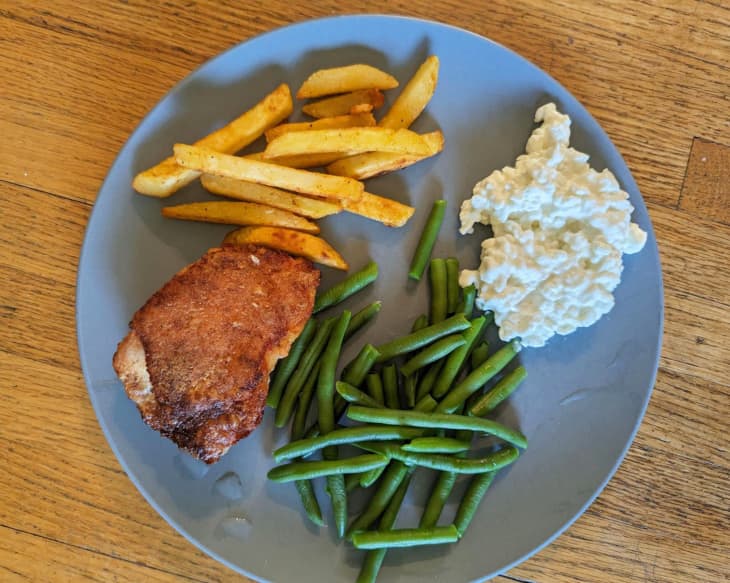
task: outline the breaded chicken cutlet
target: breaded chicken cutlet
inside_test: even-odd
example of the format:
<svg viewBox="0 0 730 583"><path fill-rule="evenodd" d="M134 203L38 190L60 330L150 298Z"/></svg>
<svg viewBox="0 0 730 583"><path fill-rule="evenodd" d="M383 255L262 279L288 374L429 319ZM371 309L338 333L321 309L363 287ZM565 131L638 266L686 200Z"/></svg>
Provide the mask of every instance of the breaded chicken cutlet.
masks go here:
<svg viewBox="0 0 730 583"><path fill-rule="evenodd" d="M292 343L300 333L311 314L320 274L310 261L257 245L241 245L211 249L197 261L181 270L146 302L133 316L129 333L120 343L112 362L128 396L136 403L144 422L207 464L214 463L235 443L252 432L261 421L269 384L269 376L277 360L287 355Z"/></svg>

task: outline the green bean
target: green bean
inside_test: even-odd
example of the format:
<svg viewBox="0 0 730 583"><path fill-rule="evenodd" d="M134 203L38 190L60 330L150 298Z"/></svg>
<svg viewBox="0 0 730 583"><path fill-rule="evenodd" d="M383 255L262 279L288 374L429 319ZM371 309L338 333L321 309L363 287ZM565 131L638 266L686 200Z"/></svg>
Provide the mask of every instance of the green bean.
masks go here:
<svg viewBox="0 0 730 583"><path fill-rule="evenodd" d="M434 324L442 321L446 318L447 314L448 299L447 294L447 280L445 259L435 258L430 261L429 276L431 287L430 319L430 323Z"/></svg>
<svg viewBox="0 0 730 583"><path fill-rule="evenodd" d="M444 364L443 360L435 363L430 366L425 374L423 374L418 386L416 398L417 402L427 395L429 395L436 380L437 379Z"/></svg>
<svg viewBox="0 0 730 583"><path fill-rule="evenodd" d="M328 475L326 478L326 490L331 500L335 527L338 537L341 538L344 536L348 518L347 501L347 492L344 477L341 475Z"/></svg>
<svg viewBox="0 0 730 583"><path fill-rule="evenodd" d="M445 215L446 201L441 199L434 202L427 220L422 232L411 263L409 273L410 278L416 280L420 280L427 264L440 229Z"/></svg>
<svg viewBox="0 0 730 583"><path fill-rule="evenodd" d="M346 329L351 317L351 313L345 310L335 323L326 348L322 356L317 387L318 421L321 434L325 434L333 430L335 425L334 410L335 380L335 373Z"/></svg>
<svg viewBox="0 0 730 583"><path fill-rule="evenodd" d="M370 487L374 483L378 480L386 468L386 466L380 466L382 467L360 474L359 483L361 487L366 488Z"/></svg>
<svg viewBox="0 0 730 583"><path fill-rule="evenodd" d="M372 426L359 426L336 429L326 434L313 438L306 438L291 442L274 451L273 458L278 463L296 458L310 455L316 451L329 446L351 444L360 441L398 440L405 439L409 440L419 437L424 433L422 429L414 428L391 426L376 427Z"/></svg>
<svg viewBox="0 0 730 583"><path fill-rule="evenodd" d="M486 341L482 341L473 349L470 360L471 368L475 369L485 362L488 359L489 345Z"/></svg>
<svg viewBox="0 0 730 583"><path fill-rule="evenodd" d="M338 381L335 386L338 394L348 402L369 407L384 408L384 406L364 392L353 386L348 383Z"/></svg>
<svg viewBox="0 0 730 583"><path fill-rule="evenodd" d="M382 301L375 301L353 315L348 326L345 336L345 340L347 340L379 313L382 306Z"/></svg>
<svg viewBox="0 0 730 583"><path fill-rule="evenodd" d="M403 354L414 351L444 336L464 330L470 326L469 322L461 313L436 324L431 325L420 330L389 342L378 347L381 355L376 362L384 362Z"/></svg>
<svg viewBox="0 0 730 583"><path fill-rule="evenodd" d="M463 332L464 344L449 354L431 390L431 394L437 399L441 398L448 392L461 370L475 344L481 335L485 327L486 321L485 317L478 317L471 321L470 328Z"/></svg>
<svg viewBox="0 0 730 583"><path fill-rule="evenodd" d="M421 517L419 524L419 528L430 528L435 527L446 503L457 480L458 474L453 472L440 472L435 480L434 485Z"/></svg>
<svg viewBox="0 0 730 583"><path fill-rule="evenodd" d="M315 367L311 372L300 393L291 428L290 436L292 441L298 440L303 437L305 425L315 390L320 368L320 362Z"/></svg>
<svg viewBox="0 0 730 583"><path fill-rule="evenodd" d="M424 529L418 528L390 530L386 531L373 531L359 532L353 535L352 542L356 548L361 549L393 548L452 543L457 541L459 537L458 531L454 525Z"/></svg>
<svg viewBox="0 0 730 583"><path fill-rule="evenodd" d="M361 449L386 456L391 459L400 461L406 464L426 467L431 469L462 474L475 474L494 471L511 464L519 457L518 449L510 445L506 446L495 452L488 454L484 458L469 459L439 454L423 454L404 451L401 447L389 442L359 442L353 445Z"/></svg>
<svg viewBox="0 0 730 583"><path fill-rule="evenodd" d="M383 387L386 407L393 409L398 409L399 405L397 371L395 365L390 365L383 368L382 372L383 378Z"/></svg>
<svg viewBox="0 0 730 583"><path fill-rule="evenodd" d="M459 260L453 257L446 258L446 262L447 298L447 310L448 314L455 314L459 306L459 295L460 291L459 282Z"/></svg>
<svg viewBox="0 0 730 583"><path fill-rule="evenodd" d="M334 417L335 421L338 421L344 413L347 408L348 404L339 394L336 394L334 400ZM320 430L318 422L315 422L308 427L304 434L305 438L311 438L320 435Z"/></svg>
<svg viewBox="0 0 730 583"><path fill-rule="evenodd" d="M345 487L347 494L353 491L360 486L360 481L363 475L368 472L364 472L362 473L354 473L345 475Z"/></svg>
<svg viewBox="0 0 730 583"><path fill-rule="evenodd" d="M380 355L379 351L371 344L365 344L354 360L345 367L342 377L342 380L355 387L360 387L368 373L374 364L376 360Z"/></svg>
<svg viewBox="0 0 730 583"><path fill-rule="evenodd" d="M429 413L433 411L437 407L438 403L433 398L430 394L426 394L418 401L413 409L414 411L421 412Z"/></svg>
<svg viewBox="0 0 730 583"><path fill-rule="evenodd" d="M438 406L435 412L442 413L447 413L455 410L473 393L478 390L506 366L520 350L520 344L516 341L512 341L504 346L490 357L481 365L471 372L467 377L448 392Z"/></svg>
<svg viewBox="0 0 730 583"><path fill-rule="evenodd" d="M275 482L285 482L316 478L331 475L339 475L351 473L359 473L367 471L388 463L388 458L378 454L366 454L351 458L332 460L298 461L272 468L267 474L268 478Z"/></svg>
<svg viewBox="0 0 730 583"><path fill-rule="evenodd" d="M383 474L378 487L365 510L357 517L350 526L347 532L348 539L356 532L367 529L378 519L383 512L400 485L407 475L409 470L406 465L400 462L395 462L390 464Z"/></svg>
<svg viewBox="0 0 730 583"><path fill-rule="evenodd" d="M493 481L497 472L489 472L473 476L456 512L454 523L461 536L463 536L472 520L480 503Z"/></svg>
<svg viewBox="0 0 730 583"><path fill-rule="evenodd" d="M473 284L466 287L462 288L462 298L456 310L457 313L463 313L468 318L470 318L473 312L477 292L476 288Z"/></svg>
<svg viewBox="0 0 730 583"><path fill-rule="evenodd" d="M381 378L379 373L369 373L366 378L366 384L369 393L372 398L383 406L385 402L384 399L383 387Z"/></svg>
<svg viewBox="0 0 730 583"><path fill-rule="evenodd" d="M374 262L370 262L365 267L334 286L316 297L313 310L315 314L327 308L335 305L343 301L347 298L356 293L377 279L378 275L378 265Z"/></svg>
<svg viewBox="0 0 730 583"><path fill-rule="evenodd" d="M402 383L401 408L406 409L410 409L414 407L416 403L416 395L419 376L417 372L404 378ZM415 320L411 329L411 332L416 332L428 326L429 320L427 315L423 314Z"/></svg>
<svg viewBox="0 0 730 583"><path fill-rule="evenodd" d="M287 384L286 388L277 408L275 418L275 425L282 428L289 420L298 396L311 371L314 367L328 341L335 320L331 318L324 321L318 328L314 337L304 352L294 373Z"/></svg>
<svg viewBox="0 0 730 583"><path fill-rule="evenodd" d="M315 524L318 526L324 526L324 522L322 516L321 509L317 500L311 480L298 480L294 482L298 492L307 517Z"/></svg>
<svg viewBox="0 0 730 583"><path fill-rule="evenodd" d="M402 373L407 376L411 375L416 371L428 365L445 357L460 347L465 345L467 341L461 334L455 334L440 339L419 352L405 363L401 368Z"/></svg>
<svg viewBox="0 0 730 583"><path fill-rule="evenodd" d="M492 411L502 402L512 394L520 384L527 377L527 371L523 366L519 366L505 376L498 382L475 403L470 407L469 412L474 415L481 417Z"/></svg>
<svg viewBox="0 0 730 583"><path fill-rule="evenodd" d="M292 345L288 355L279 362L267 396L266 404L270 407L275 409L277 408L284 389L289 379L294 372L304 351L316 329L317 325L316 320L310 318L305 325L299 336Z"/></svg>
<svg viewBox="0 0 730 583"><path fill-rule="evenodd" d="M397 425L430 429L463 429L493 435L507 442L524 449L527 445L527 440L520 432L509 428L495 421L480 418L434 412L435 413L426 413L415 411L409 411L382 409L374 409L351 405L347 411L347 415L351 420L388 425Z"/></svg>
<svg viewBox="0 0 730 583"><path fill-rule="evenodd" d="M446 437L437 437L430 436L415 438L410 442L403 445L402 450L417 453L458 453L467 451L470 447L470 443L466 441L458 439ZM469 432L469 438L471 438L471 432Z"/></svg>
<svg viewBox="0 0 730 583"><path fill-rule="evenodd" d="M411 332L415 332L424 328L428 326L429 322L429 318L426 314L422 314L417 317L412 326Z"/></svg>

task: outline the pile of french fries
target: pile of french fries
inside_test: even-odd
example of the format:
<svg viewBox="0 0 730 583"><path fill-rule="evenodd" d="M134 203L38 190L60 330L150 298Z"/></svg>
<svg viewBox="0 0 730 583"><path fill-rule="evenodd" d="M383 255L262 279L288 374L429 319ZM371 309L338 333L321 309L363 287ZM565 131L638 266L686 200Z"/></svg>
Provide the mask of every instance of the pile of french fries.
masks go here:
<svg viewBox="0 0 730 583"><path fill-rule="evenodd" d="M138 193L158 197L167 197L198 178L207 191L236 201L209 201L164 207L161 214L170 218L220 223L242 226L225 237L224 244L257 244L282 250L339 269L348 269L347 263L337 251L317 235L320 229L314 220L345 211L375 220L392 227L402 227L414 213L414 208L366 191L363 183L365 179L403 168L435 155L444 148L444 136L439 130L421 135L408 129L430 101L437 85L439 62L437 57L430 55L405 86L386 113L378 121L373 113L384 105L383 91L398 87L398 81L390 75L369 65L359 64L315 71L296 92L296 98L313 100L303 105L302 112L316 119L310 122L284 123L294 110L290 88L283 83L252 108L230 123L191 145L175 144L173 156L134 177L133 186ZM239 157L235 154L262 136L266 138L266 149Z"/></svg>

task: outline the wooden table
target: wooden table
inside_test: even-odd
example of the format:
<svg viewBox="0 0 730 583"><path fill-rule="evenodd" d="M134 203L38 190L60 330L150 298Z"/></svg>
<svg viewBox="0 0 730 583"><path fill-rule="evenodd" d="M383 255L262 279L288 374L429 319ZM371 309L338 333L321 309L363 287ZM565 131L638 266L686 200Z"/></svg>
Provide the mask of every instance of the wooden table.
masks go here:
<svg viewBox="0 0 730 583"><path fill-rule="evenodd" d="M195 549L149 507L120 468L96 422L81 375L74 331L74 288L80 245L96 193L115 155L144 114L177 82L202 62L257 33L295 21L346 12L392 12L439 20L485 35L524 55L562 82L602 124L627 161L648 204L660 246L665 281L666 313L664 345L657 385L642 427L622 467L596 502L564 535L543 551L499 579L536 582L611 581L717 582L730 579L730 459L727 452L730 411L730 8L723 0L605 1L467 0L318 1L309 5L271 0L263 10L236 1L225 7L214 1L122 2L45 2L6 0L0 6L0 278L0 442L0 580L73 581L213 581L244 580Z"/></svg>

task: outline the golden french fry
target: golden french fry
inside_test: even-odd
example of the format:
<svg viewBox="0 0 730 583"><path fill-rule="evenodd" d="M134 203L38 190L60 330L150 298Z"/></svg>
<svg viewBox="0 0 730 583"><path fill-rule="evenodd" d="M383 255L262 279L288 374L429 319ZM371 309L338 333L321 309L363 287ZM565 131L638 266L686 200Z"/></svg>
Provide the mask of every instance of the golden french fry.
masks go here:
<svg viewBox="0 0 730 583"><path fill-rule="evenodd" d="M343 204L345 211L378 221L390 227L401 227L408 221L415 212L414 208L391 199L385 198L371 193L365 192L359 201L349 201Z"/></svg>
<svg viewBox="0 0 730 583"><path fill-rule="evenodd" d="M369 152L353 156L342 158L328 165L327 170L330 174L350 177L358 180L362 180L404 168L434 155L442 151L444 144L443 132L437 131L420 135L429 145L430 150L427 155L421 156L383 152Z"/></svg>
<svg viewBox="0 0 730 583"><path fill-rule="evenodd" d="M338 116L327 118L323 118L310 122L289 123L281 124L270 129L265 132L267 142L271 141L277 137L289 132L323 129L330 129L356 127L372 127L377 124L374 117L370 112L357 114Z"/></svg>
<svg viewBox="0 0 730 583"><path fill-rule="evenodd" d="M392 76L372 66L363 64L355 64L347 66L318 70L308 77L297 92L296 97L299 99L312 98L335 94L350 92L365 89L390 89L398 86L398 81Z"/></svg>
<svg viewBox="0 0 730 583"><path fill-rule="evenodd" d="M351 115L355 115L359 114L372 112L374 108L373 104L369 103L362 103L360 104L354 105L350 108L349 112Z"/></svg>
<svg viewBox="0 0 730 583"><path fill-rule="evenodd" d="M275 162L275 164L292 168L309 168L322 167L342 158L342 154L334 154L330 153L320 154L305 154L281 157L273 161L265 157L263 152L255 152L243 157L269 163Z"/></svg>
<svg viewBox="0 0 730 583"><path fill-rule="evenodd" d="M343 155L353 155L358 153L376 151L410 154L420 156L428 155L433 148L418 134L406 129L370 128L354 127L350 128L319 130L309 130L284 134L269 142L264 153L264 158L275 160L277 157L305 154L328 153L339 153Z"/></svg>
<svg viewBox="0 0 730 583"><path fill-rule="evenodd" d="M384 95L380 90L374 89L363 90L327 98L307 104L302 107L302 111L306 114L316 118L333 117L343 115L366 112L375 109L379 109L384 103ZM369 108L364 111L354 109L366 104Z"/></svg>
<svg viewBox="0 0 730 583"><path fill-rule="evenodd" d="M438 81L439 59L435 56L429 56L403 89L389 110L377 125L394 129L409 127L425 108L433 95Z"/></svg>
<svg viewBox="0 0 730 583"><path fill-rule="evenodd" d="M180 165L200 172L263 184L317 197L340 199L350 198L355 199L359 198L364 190L363 184L350 178L333 176L279 165L220 153L210 149L176 143L174 149L176 162Z"/></svg>
<svg viewBox="0 0 730 583"><path fill-rule="evenodd" d="M278 124L292 113L293 105L289 87L283 83L252 108L228 124L196 142L195 145L230 154L234 153L253 142L269 128ZM132 185L137 192L150 196L163 197L169 196L198 177L200 173L194 170L177 165L174 157L170 157L155 166L138 174L134 179Z"/></svg>
<svg viewBox="0 0 730 583"><path fill-rule="evenodd" d="M348 265L341 255L324 240L318 237L289 229L273 227L244 227L228 233L223 240L223 244L255 244L276 249L307 258L317 263L344 270L350 269Z"/></svg>
<svg viewBox="0 0 730 583"><path fill-rule="evenodd" d="M298 215L316 219L341 212L342 208L339 204L320 199L314 199L284 191L270 186L207 174L202 174L201 183L206 190L218 195L250 202L263 204L290 212Z"/></svg>
<svg viewBox="0 0 730 583"><path fill-rule="evenodd" d="M205 201L178 205L162 208L162 215L168 218L235 225L251 225L282 227L317 234L320 230L317 224L305 218L287 211L256 203L227 201Z"/></svg>

